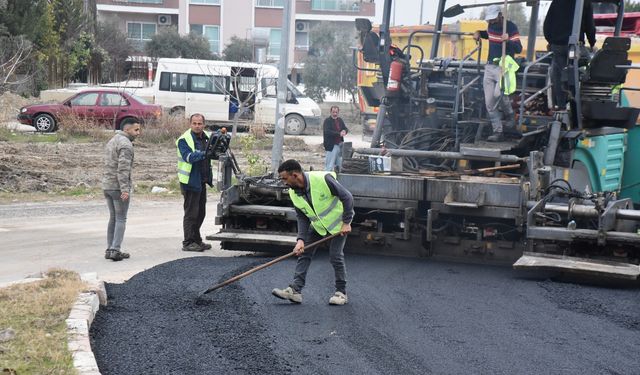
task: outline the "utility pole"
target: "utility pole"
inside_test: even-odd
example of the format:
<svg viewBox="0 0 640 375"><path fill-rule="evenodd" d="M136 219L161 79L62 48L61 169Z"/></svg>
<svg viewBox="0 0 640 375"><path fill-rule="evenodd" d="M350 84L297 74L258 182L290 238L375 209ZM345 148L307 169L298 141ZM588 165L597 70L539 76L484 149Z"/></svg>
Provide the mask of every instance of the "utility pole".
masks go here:
<svg viewBox="0 0 640 375"><path fill-rule="evenodd" d="M423 16L424 0L420 0L420 8L419 19L419 23L417 24L422 25L423 23Z"/></svg>
<svg viewBox="0 0 640 375"><path fill-rule="evenodd" d="M282 152L285 128L285 108L287 100L287 77L288 67L289 45L289 36L291 16L291 2L294 0L283 0L283 14L281 38L279 69L279 74L277 84L277 97L275 126L272 150L271 171L276 175L283 156Z"/></svg>

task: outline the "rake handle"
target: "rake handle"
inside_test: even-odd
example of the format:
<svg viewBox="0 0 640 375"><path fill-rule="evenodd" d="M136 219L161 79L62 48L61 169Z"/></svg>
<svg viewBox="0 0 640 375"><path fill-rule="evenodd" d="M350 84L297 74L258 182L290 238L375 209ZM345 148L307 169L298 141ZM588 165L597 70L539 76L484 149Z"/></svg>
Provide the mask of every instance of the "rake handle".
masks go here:
<svg viewBox="0 0 640 375"><path fill-rule="evenodd" d="M268 262L253 268L243 273L233 277L210 288L203 292L203 294L207 294L241 279L253 273L263 269L277 263L296 254L292 250L292 252L286 254L272 260ZM304 250L312 248L321 244L340 235L340 232L326 237L314 242L307 246L306 245Z"/></svg>

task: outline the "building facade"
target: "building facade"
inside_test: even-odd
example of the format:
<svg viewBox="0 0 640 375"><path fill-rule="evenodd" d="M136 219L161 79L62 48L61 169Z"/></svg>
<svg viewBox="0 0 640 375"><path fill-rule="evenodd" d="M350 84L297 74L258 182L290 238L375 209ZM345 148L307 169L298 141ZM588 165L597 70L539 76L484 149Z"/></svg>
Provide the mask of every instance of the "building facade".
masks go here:
<svg viewBox="0 0 640 375"><path fill-rule="evenodd" d="M255 62L274 62L279 59L284 0L96 0L97 17L99 21L114 23L125 32L139 54L143 56L144 46L153 36L164 28L174 28L182 35L197 33L203 35L209 42L211 52L220 55L233 36L251 41L254 48ZM291 0L293 17L290 26L289 67L299 69L301 63L307 55L309 47L309 34L315 25L323 21L344 23L346 27L354 27L353 21L357 18L368 18L373 21L375 14L374 0Z"/></svg>

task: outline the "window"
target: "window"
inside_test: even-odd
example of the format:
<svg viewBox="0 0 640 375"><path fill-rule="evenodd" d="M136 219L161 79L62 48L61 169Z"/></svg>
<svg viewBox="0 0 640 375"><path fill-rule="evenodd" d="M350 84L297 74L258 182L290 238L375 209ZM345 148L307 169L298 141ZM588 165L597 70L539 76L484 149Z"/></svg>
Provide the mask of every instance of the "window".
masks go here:
<svg viewBox="0 0 640 375"><path fill-rule="evenodd" d="M269 56L278 56L278 58L280 54L281 40L281 29L271 29L270 31L270 35L268 53Z"/></svg>
<svg viewBox="0 0 640 375"><path fill-rule="evenodd" d="M296 32L295 35L295 47L301 49L308 50L309 46L309 33L307 32Z"/></svg>
<svg viewBox="0 0 640 375"><path fill-rule="evenodd" d="M259 7L282 8L284 5L284 0L256 0L256 6Z"/></svg>
<svg viewBox="0 0 640 375"><path fill-rule="evenodd" d="M150 40L156 33L156 24L150 23L142 23L128 22L127 25L127 33L128 39L139 40L139 41L146 40Z"/></svg>
<svg viewBox="0 0 640 375"><path fill-rule="evenodd" d="M100 103L101 106L125 106L129 105L128 101L119 94L113 93L103 93L102 96Z"/></svg>
<svg viewBox="0 0 640 375"><path fill-rule="evenodd" d="M220 0L190 0L190 4L196 4L213 5L220 5Z"/></svg>
<svg viewBox="0 0 640 375"><path fill-rule="evenodd" d="M179 73L161 72L159 90L163 91L186 92L187 90L187 81L188 75L185 73Z"/></svg>
<svg viewBox="0 0 640 375"><path fill-rule="evenodd" d="M91 106L95 105L98 97L98 93L85 93L87 94L83 94L79 95L71 100L71 105L74 106Z"/></svg>
<svg viewBox="0 0 640 375"><path fill-rule="evenodd" d="M201 93L221 94L225 94L226 90L226 81L225 77L218 76L196 75L190 75L190 92Z"/></svg>
<svg viewBox="0 0 640 375"><path fill-rule="evenodd" d="M220 54L220 45L219 26L213 25L207 25L191 24L190 29L191 32L199 35L203 35L209 42L211 52L215 54Z"/></svg>
<svg viewBox="0 0 640 375"><path fill-rule="evenodd" d="M261 81L262 89L262 93L264 97L276 97L277 95L277 79L275 78L263 78Z"/></svg>

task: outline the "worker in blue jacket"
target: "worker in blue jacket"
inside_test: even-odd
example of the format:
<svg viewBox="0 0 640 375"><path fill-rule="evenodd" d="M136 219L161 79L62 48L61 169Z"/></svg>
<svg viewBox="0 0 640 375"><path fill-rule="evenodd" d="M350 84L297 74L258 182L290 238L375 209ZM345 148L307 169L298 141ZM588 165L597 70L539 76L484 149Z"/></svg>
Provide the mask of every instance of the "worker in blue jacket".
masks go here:
<svg viewBox="0 0 640 375"><path fill-rule="evenodd" d="M211 249L211 245L203 242L200 232L206 213L206 185L212 186L212 175L211 160L205 155L209 136L204 130L204 124L205 120L203 114L193 114L190 118L190 129L183 133L176 141L178 161L178 178L184 201L184 212L183 225L184 237L182 251L202 251Z"/></svg>

